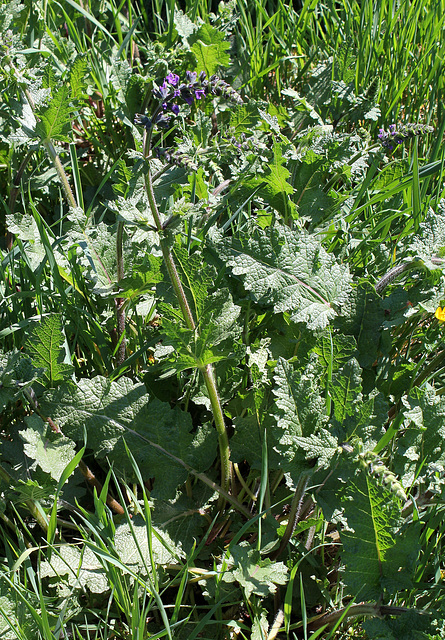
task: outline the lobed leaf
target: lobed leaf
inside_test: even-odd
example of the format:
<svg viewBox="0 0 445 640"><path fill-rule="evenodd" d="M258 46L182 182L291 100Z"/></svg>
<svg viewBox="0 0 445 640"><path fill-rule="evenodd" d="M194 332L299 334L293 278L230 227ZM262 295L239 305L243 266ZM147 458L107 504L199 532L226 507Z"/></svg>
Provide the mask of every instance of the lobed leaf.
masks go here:
<svg viewBox="0 0 445 640"><path fill-rule="evenodd" d="M271 306L275 313L289 312L294 322L305 322L310 329L324 329L331 320L339 314L351 291L351 277L347 266L337 263L334 257L326 252L317 238L303 232L299 233L286 227L273 227L264 231L256 227L248 231L244 231L229 239L214 235L213 245L235 275L240 276L246 289L250 292L254 301L264 307Z"/></svg>

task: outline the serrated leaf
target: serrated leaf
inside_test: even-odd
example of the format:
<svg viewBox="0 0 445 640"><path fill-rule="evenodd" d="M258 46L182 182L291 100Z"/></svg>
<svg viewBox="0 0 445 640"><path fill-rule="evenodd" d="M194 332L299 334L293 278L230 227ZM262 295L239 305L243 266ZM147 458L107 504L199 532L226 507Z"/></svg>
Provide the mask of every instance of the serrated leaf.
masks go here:
<svg viewBox="0 0 445 640"><path fill-rule="evenodd" d="M216 448L216 432L202 426L195 435L191 435L192 423L190 415L159 400L150 401L143 384L135 384L125 377L113 382L99 376L92 379L82 379L75 388L62 386L45 394L41 401L42 411L58 425L66 436L75 440L82 440L85 427L88 435L88 446L93 449L98 459L106 458L112 462L118 472L132 478L134 473L125 451L124 440L136 459L145 479L155 477L154 497L171 498L176 494L176 488L187 479L187 471L170 457L156 449L153 444L158 445L194 468L201 471L207 469L214 457Z"/></svg>
<svg viewBox="0 0 445 640"><path fill-rule="evenodd" d="M261 558L260 553L255 549L243 543L239 545L232 545L230 549L231 555L231 559L235 566L224 573L223 580L229 582L235 580L239 583L244 592L246 599L250 599L251 595L254 594L265 597L276 592L277 585L281 585L286 584L288 577L288 568L281 562L273 562L269 559Z"/></svg>
<svg viewBox="0 0 445 640"><path fill-rule="evenodd" d="M178 371L190 368L202 368L209 364L225 359L235 358L240 359L242 355L237 345L241 332L241 328L238 322L240 307L234 304L228 290L222 289L207 297L200 311L198 329L194 331L181 327L176 318L171 320L164 318L163 327L170 343L177 351L177 358L174 366Z"/></svg>
<svg viewBox="0 0 445 640"><path fill-rule="evenodd" d="M191 48L197 59L197 64L196 71L205 71L208 77L212 77L220 66L228 66L230 62L230 57L227 51L231 46L224 38L224 34L208 24L203 24L195 34L189 38L189 42L193 43Z"/></svg>
<svg viewBox="0 0 445 640"><path fill-rule="evenodd" d="M280 131L279 122L278 124L278 119L275 115L271 115L265 111L259 108L258 107L258 111L261 117L267 124L275 133L279 133Z"/></svg>
<svg viewBox="0 0 445 640"><path fill-rule="evenodd" d="M62 85L55 93L47 107L41 108L38 112L38 120L35 127L35 134L43 141L56 140L66 142L70 142L68 135L71 129L72 108L70 104L71 94L70 86Z"/></svg>
<svg viewBox="0 0 445 640"><path fill-rule="evenodd" d="M78 55L75 60L71 68L69 78L69 82L71 89L71 96L73 100L78 100L82 95L86 84L85 81L85 75L87 67L87 57L84 55Z"/></svg>
<svg viewBox="0 0 445 640"><path fill-rule="evenodd" d="M368 369L373 365L377 357L380 347L381 325L385 318L385 312L380 298L369 283L364 283L352 289L342 307L342 314L335 319L335 325L344 335L353 335L356 339L358 352L357 359L361 367Z"/></svg>
<svg viewBox="0 0 445 640"><path fill-rule="evenodd" d="M290 363L280 358L277 364L274 377L275 385L273 392L276 397L275 403L276 407L274 414L277 422L277 427L273 432L274 448L281 458L281 467L285 472L290 472L294 480L298 479L299 475L305 466L305 459L316 458L319 452L319 441L317 437L314 442L314 451L310 449L311 436L317 435L326 422L325 405L320 395L314 375L295 370ZM302 441L307 444L304 450L300 451Z"/></svg>
<svg viewBox="0 0 445 640"><path fill-rule="evenodd" d="M317 467L329 469L332 466L334 458L339 450L339 446L337 438L330 433L327 429L321 428L318 432L306 437L294 436L294 443L306 452L306 458L310 460L317 459Z"/></svg>
<svg viewBox="0 0 445 640"><path fill-rule="evenodd" d="M334 405L334 416L339 424L343 424L348 416L352 416L355 413L356 405L360 403L362 399L362 384L361 369L355 358L351 358L339 371L333 374L331 383L329 386Z"/></svg>
<svg viewBox="0 0 445 640"><path fill-rule="evenodd" d="M345 524L341 532L341 539L343 546L342 561L345 568L343 577L349 593L362 600L377 600L385 588L389 588L391 596L398 588L409 588L411 578L416 565L418 548L411 535L401 535L400 526L402 522L400 500L395 494L378 482L375 477L358 467L350 460L345 460L337 469L335 475L330 477L320 493L325 493L330 509L339 508L343 510L343 517Z"/></svg>
<svg viewBox="0 0 445 640"><path fill-rule="evenodd" d="M178 34L183 40L187 41L188 37L192 35L198 28L198 26L190 20L190 18L180 9L175 9L174 16L174 25L176 30Z"/></svg>
<svg viewBox="0 0 445 640"><path fill-rule="evenodd" d="M66 352L62 345L65 343L65 336L62 330L62 321L59 315L53 314L44 318L40 323L32 326L30 334L25 344L25 352L29 354L35 367L45 369L40 380L45 386L50 387L56 386L62 382L70 379L75 368L70 364L64 362Z"/></svg>
<svg viewBox="0 0 445 640"><path fill-rule="evenodd" d="M232 113L230 120L230 127L234 130L235 134L246 133L251 133L259 121L257 108L252 104L247 103L237 107Z"/></svg>
<svg viewBox="0 0 445 640"><path fill-rule="evenodd" d="M26 418L27 430L18 431L24 442L24 450L25 454L39 465L43 471L51 475L54 480L58 481L64 470L69 463L74 457L76 453L76 446L74 442L61 434L54 433L48 424L44 422L38 415L34 414Z"/></svg>
<svg viewBox="0 0 445 640"><path fill-rule="evenodd" d="M419 226L419 231L412 239L409 246L409 251L417 257L421 259L429 269L437 269L439 265L432 262L432 258L437 256L441 257L445 255L445 200L441 200L438 207L438 212L436 213L430 208L424 220Z"/></svg>
<svg viewBox="0 0 445 640"><path fill-rule="evenodd" d="M99 594L105 592L108 588L108 582L102 562L94 554L88 547L80 548L78 546L66 545L61 545L52 555L51 562L45 560L40 563L40 574L41 578L57 578L59 581L65 577L68 584L72 588L84 591L86 588L93 593Z"/></svg>
<svg viewBox="0 0 445 640"><path fill-rule="evenodd" d="M222 258L231 269L234 275L241 276L245 288L250 291L253 299L262 306L272 306L276 313L289 312L294 322L305 322L310 329L322 329L340 312L351 290L351 277L347 266L337 263L334 257L326 252L316 237L300 232L296 232L286 227L275 227L264 230L254 227L227 240L214 235L214 242Z"/></svg>
<svg viewBox="0 0 445 640"><path fill-rule="evenodd" d="M148 565L147 560L152 552L155 563L161 567L176 562L185 555L180 546L175 544L166 531L161 529L152 523L150 525L152 530L151 541L148 540L147 531L147 524L141 516L137 516L132 519L132 527L127 523L123 523L117 526L115 532L114 541L115 549L120 559L124 565L136 573L146 575L145 567ZM139 544L135 544L134 536Z"/></svg>

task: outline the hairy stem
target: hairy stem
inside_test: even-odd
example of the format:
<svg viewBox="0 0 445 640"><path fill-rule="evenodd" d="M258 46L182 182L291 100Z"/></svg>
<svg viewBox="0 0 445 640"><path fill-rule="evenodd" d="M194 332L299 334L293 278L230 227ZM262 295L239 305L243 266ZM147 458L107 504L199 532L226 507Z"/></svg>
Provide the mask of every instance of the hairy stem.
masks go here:
<svg viewBox="0 0 445 640"><path fill-rule="evenodd" d="M49 139L42 142L47 152L51 159L56 170L60 180L62 184L63 190L70 207L77 208L77 203L69 184L68 179L60 159L56 151L53 143Z"/></svg>
<svg viewBox="0 0 445 640"><path fill-rule="evenodd" d="M118 348L116 361L118 366L121 366L125 360L126 356L125 320L125 299L118 296L115 300L116 316L117 328ZM123 237L124 222L118 221L116 243L117 267L117 275L118 287L120 282L124 277Z"/></svg>
<svg viewBox="0 0 445 640"><path fill-rule="evenodd" d="M163 229L161 217L154 196L152 175L149 167L145 178L147 195L150 207L157 230L161 237L160 242L164 260L176 296L187 327L191 330L196 331L196 323L189 305L170 249L162 235ZM221 465L221 485L224 492L228 492L231 476L230 451L228 438L221 403L218 392L213 368L211 364L199 368L204 380L211 405L218 437ZM145 136L144 149L146 158L150 157L151 135L151 129Z"/></svg>

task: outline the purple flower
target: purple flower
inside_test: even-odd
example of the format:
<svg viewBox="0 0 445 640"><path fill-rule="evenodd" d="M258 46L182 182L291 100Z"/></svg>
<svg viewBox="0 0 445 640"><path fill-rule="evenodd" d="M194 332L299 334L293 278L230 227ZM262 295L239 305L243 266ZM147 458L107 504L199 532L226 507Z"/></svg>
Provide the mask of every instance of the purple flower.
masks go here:
<svg viewBox="0 0 445 640"><path fill-rule="evenodd" d="M192 84L196 83L197 79L197 73L195 72L186 71L186 78L188 82Z"/></svg>
<svg viewBox="0 0 445 640"><path fill-rule="evenodd" d="M171 87L164 81L162 85L154 89L153 90L153 95L157 98L164 101L164 100L170 96L171 92Z"/></svg>
<svg viewBox="0 0 445 640"><path fill-rule="evenodd" d="M174 104L170 106L171 111L176 115L178 115L180 111L180 109L178 105L176 104Z"/></svg>
<svg viewBox="0 0 445 640"><path fill-rule="evenodd" d="M393 124L389 125L388 132L381 128L379 131L378 137L383 147L384 147L392 151L397 146L402 144L406 140L412 137L421 135L433 131L433 128L427 125L409 123L405 125L399 125Z"/></svg>
<svg viewBox="0 0 445 640"><path fill-rule="evenodd" d="M200 100L201 98L205 97L205 90L202 88L196 88L198 89L194 89L195 96L197 100Z"/></svg>
<svg viewBox="0 0 445 640"><path fill-rule="evenodd" d="M173 86L175 86L177 85L179 81L179 77L178 75L171 72L165 77L165 81L163 81Z"/></svg>

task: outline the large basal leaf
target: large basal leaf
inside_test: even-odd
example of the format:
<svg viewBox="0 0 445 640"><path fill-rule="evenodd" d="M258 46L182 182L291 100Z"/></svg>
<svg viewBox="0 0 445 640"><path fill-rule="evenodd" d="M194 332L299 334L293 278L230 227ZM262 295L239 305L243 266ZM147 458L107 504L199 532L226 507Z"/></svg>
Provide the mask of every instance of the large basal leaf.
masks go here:
<svg viewBox="0 0 445 640"><path fill-rule="evenodd" d="M56 423L67 437L82 441L86 430L89 445L99 459L107 458L120 473L126 473L128 477L133 477L132 466L125 452L124 440L135 458L145 479L155 478L154 496L167 499L175 496L176 488L186 480L187 472L181 465L152 445L157 445L170 454L183 460L195 469L202 471L211 466L216 450L216 438L214 430L202 426L195 435L191 434L192 424L190 415L177 408L172 409L169 404L156 400L151 402L143 384L135 384L125 377L113 382L99 376L93 379L81 379L75 388L63 386L56 390L46 393L42 401L42 411Z"/></svg>
<svg viewBox="0 0 445 640"><path fill-rule="evenodd" d="M62 382L68 380L72 375L74 369L71 363L64 362L66 354L64 347L65 338L62 328L62 321L60 315L53 314L44 318L40 323L32 326L31 333L25 344L25 351L30 355L33 365L44 370L40 380L45 386L52 387L56 386Z"/></svg>
<svg viewBox="0 0 445 640"><path fill-rule="evenodd" d="M213 242L221 258L231 269L234 275L240 276L246 289L251 292L252 298L263 306L272 306L276 313L289 312L294 322L305 322L310 329L322 329L339 313L351 290L351 277L347 266L336 262L335 258L326 252L316 237L284 227L273 227L264 231L255 226L228 239L214 235Z"/></svg>

